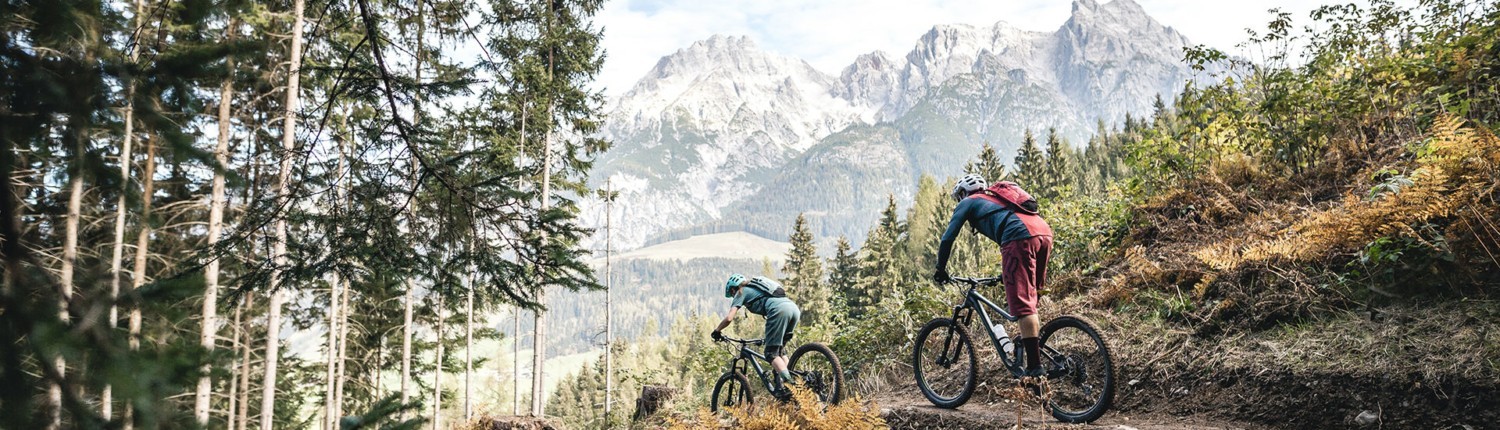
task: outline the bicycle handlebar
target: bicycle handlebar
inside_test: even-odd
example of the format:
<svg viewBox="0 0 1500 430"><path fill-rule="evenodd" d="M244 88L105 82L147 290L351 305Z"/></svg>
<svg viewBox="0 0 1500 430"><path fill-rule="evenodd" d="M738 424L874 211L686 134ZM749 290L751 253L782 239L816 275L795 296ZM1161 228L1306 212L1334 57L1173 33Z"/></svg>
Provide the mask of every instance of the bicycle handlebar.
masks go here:
<svg viewBox="0 0 1500 430"><path fill-rule="evenodd" d="M988 286L1002 283L1002 277L971 278L969 277L951 277L950 279L955 282L959 282L977 286L982 285Z"/></svg>
<svg viewBox="0 0 1500 430"><path fill-rule="evenodd" d="M741 339L735 338L728 336L722 336L722 340L719 342L731 342L743 344L753 344L759 346L764 344L764 339Z"/></svg>

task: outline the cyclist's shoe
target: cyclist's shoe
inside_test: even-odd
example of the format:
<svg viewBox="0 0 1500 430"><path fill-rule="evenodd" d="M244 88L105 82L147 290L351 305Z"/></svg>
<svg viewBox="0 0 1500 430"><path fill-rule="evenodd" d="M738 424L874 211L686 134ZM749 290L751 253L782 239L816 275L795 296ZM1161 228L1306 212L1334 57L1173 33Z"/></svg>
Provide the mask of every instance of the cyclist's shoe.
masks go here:
<svg viewBox="0 0 1500 430"><path fill-rule="evenodd" d="M1040 377L1045 376L1046 372L1040 367L1032 367L1024 370L1021 375L1024 378L1036 378Z"/></svg>
<svg viewBox="0 0 1500 430"><path fill-rule="evenodd" d="M789 387L792 386L796 386L800 385L800 381L796 381L794 377L792 380L781 380L779 387L772 393L774 397L783 402L787 402L792 400L792 393Z"/></svg>
<svg viewBox="0 0 1500 430"><path fill-rule="evenodd" d="M771 394L779 401L784 403L792 400L792 394L790 390L784 386L774 390Z"/></svg>
<svg viewBox="0 0 1500 430"><path fill-rule="evenodd" d="M1029 368L1022 371L1020 375L1019 382L1021 387L1034 396L1040 396L1043 389L1043 385L1045 381L1044 377L1045 373L1040 367L1035 368Z"/></svg>

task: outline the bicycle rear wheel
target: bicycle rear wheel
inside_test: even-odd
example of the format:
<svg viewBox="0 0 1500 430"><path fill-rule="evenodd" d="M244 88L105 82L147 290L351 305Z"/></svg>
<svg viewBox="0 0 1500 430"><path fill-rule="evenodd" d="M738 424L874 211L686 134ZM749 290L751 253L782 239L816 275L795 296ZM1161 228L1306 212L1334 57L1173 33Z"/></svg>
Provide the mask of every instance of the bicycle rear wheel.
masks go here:
<svg viewBox="0 0 1500 430"><path fill-rule="evenodd" d="M1114 368L1111 349L1106 341L1088 320L1074 316L1062 316L1048 322L1041 330L1040 337L1044 360L1043 364L1050 382L1051 392L1047 407L1056 419L1069 423L1085 423L1095 421L1104 414L1112 404L1115 391Z"/></svg>
<svg viewBox="0 0 1500 430"><path fill-rule="evenodd" d="M798 348L791 356L788 365L789 370L800 384L814 392L822 402L829 404L837 404L842 400L843 376L843 370L839 361L830 348L820 343L808 343Z"/></svg>
<svg viewBox="0 0 1500 430"><path fill-rule="evenodd" d="M752 402L749 382L747 378L738 372L726 372L716 381L712 394L710 407L711 411L716 413L723 409L745 405Z"/></svg>
<svg viewBox="0 0 1500 430"><path fill-rule="evenodd" d="M967 402L975 390L977 375L977 360L972 342L963 326L948 318L939 318L931 321L922 328L916 338L912 361L915 379L924 396L933 404L942 408L956 408Z"/></svg>

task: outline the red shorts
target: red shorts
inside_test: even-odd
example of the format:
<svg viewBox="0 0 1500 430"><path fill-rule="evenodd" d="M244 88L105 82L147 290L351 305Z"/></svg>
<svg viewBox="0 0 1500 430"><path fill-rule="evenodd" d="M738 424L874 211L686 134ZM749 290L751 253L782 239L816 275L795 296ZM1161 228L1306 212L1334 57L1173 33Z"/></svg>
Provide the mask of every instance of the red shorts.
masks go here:
<svg viewBox="0 0 1500 430"><path fill-rule="evenodd" d="M1036 306L1039 290L1045 286L1047 266L1052 244L1052 236L1034 236L1028 239L1016 240L1002 245L1002 277L1005 287L1009 310L1015 317L1020 317L1037 314Z"/></svg>

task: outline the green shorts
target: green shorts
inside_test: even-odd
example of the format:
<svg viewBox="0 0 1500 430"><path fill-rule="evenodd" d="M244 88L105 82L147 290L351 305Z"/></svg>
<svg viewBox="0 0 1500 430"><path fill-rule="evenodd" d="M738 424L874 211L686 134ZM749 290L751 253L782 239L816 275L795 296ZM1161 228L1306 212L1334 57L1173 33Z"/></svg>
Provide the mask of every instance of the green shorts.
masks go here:
<svg viewBox="0 0 1500 430"><path fill-rule="evenodd" d="M768 354L772 351L778 350L791 339L800 319L800 310L794 302L787 298L776 297L767 299L766 307L764 340Z"/></svg>

